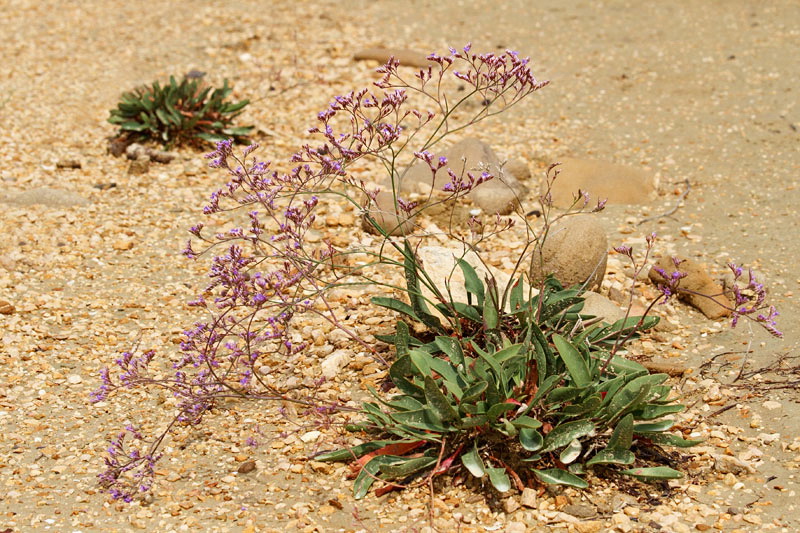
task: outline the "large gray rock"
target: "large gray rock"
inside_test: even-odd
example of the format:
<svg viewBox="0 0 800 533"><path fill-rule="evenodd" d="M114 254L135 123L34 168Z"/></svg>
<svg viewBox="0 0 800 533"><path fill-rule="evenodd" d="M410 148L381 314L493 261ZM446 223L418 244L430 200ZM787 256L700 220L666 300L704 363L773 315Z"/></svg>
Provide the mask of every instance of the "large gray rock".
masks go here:
<svg viewBox="0 0 800 533"><path fill-rule="evenodd" d="M586 282L589 290L598 288L605 274L608 244L605 230L596 218L588 214L566 216L554 224L550 229L541 250L535 254L532 263L531 278L536 286L546 275L553 274L565 287Z"/></svg>
<svg viewBox="0 0 800 533"><path fill-rule="evenodd" d="M465 196L485 213L505 215L513 211L527 191L526 187L518 181L514 175L502 168L501 161L488 144L477 139L468 138L435 155L447 157L448 165L438 171L434 179L427 163L417 160L400 176L397 188L399 196L404 199L425 200L431 190L437 199L442 197L439 193L451 179L447 172L448 167L466 180L466 172L472 173L476 178L486 171L492 174L494 178L476 187ZM373 204L369 210L370 215L378 221L383 229L396 235L408 233L413 225L398 224L398 217L404 221L403 213L394 209L391 188L391 183L384 183L376 200L377 206ZM524 171L518 163L511 166L524 176ZM375 232L366 223L365 229ZM390 224L384 225L381 220L387 220Z"/></svg>
<svg viewBox="0 0 800 533"><path fill-rule="evenodd" d="M20 205L32 205L39 204L51 207L66 207L84 205L90 204L89 200L74 192L58 189L46 187L42 187L25 191L10 198L5 202Z"/></svg>
<svg viewBox="0 0 800 533"><path fill-rule="evenodd" d="M592 204L601 199L607 199L608 204L645 204L653 200L657 191L657 181L652 173L641 169L602 161L572 158L563 158L557 168L560 172L553 185L551 192L554 204L559 207L570 207L579 189L588 192Z"/></svg>

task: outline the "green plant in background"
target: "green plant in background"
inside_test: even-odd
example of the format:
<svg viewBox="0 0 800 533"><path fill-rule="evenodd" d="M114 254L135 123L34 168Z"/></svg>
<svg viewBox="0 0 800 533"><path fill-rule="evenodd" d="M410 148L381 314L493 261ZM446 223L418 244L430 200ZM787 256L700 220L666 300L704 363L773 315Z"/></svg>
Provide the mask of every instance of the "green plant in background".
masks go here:
<svg viewBox="0 0 800 533"><path fill-rule="evenodd" d="M179 84L172 75L168 84L162 85L155 81L151 86L141 86L130 92L123 93L116 109L110 110L109 122L120 127L118 137L125 136L133 140L154 140L170 148L184 144L200 144L233 138L240 141L252 130L252 126L236 127L232 123L248 104L250 100L243 100L235 103L226 101L233 90L225 79L221 88L212 88L199 79L184 78Z"/></svg>
<svg viewBox="0 0 800 533"><path fill-rule="evenodd" d="M365 422L349 427L370 437L358 446L321 454L315 458L322 461L356 460L360 469L354 485L355 498L363 498L377 478L390 483L384 490L401 487L426 473L430 477L460 466L478 479L486 476L497 491L507 491L514 484L521 490L532 475L542 482L583 488L589 485L582 476L589 468L602 468L644 480L677 479L682 474L652 458L668 459L664 454L654 453L660 445L687 447L699 443L668 433L674 421L662 417L684 409L672 401L666 374L651 374L639 364L613 354L616 347L657 324L658 318L629 317L611 324L592 322L593 317L582 315L581 288L564 289L555 278L548 278L537 296L526 290L524 275L508 291L500 292L491 277L482 282L473 267L462 259L457 263L464 275L468 301L435 305L452 327L445 328L430 312L419 288L421 268L410 245L405 246L405 267L411 304L389 298L374 298L372 302L399 312L428 327L431 339L423 340L412 335L406 322L398 321L395 335L382 339L396 346L396 359L388 373L398 393L388 398L371 389L377 401L363 404ZM636 452L648 448L645 461Z"/></svg>

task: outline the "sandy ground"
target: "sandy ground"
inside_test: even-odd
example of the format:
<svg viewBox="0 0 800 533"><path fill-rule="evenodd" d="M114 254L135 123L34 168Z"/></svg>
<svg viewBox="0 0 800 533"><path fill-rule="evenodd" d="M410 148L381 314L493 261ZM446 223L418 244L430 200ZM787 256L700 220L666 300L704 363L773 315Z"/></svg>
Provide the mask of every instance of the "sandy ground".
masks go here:
<svg viewBox="0 0 800 533"><path fill-rule="evenodd" d="M130 420L154 432L170 419L157 398L136 392L93 406L87 402L99 369L137 341L169 355L194 315L185 304L204 283L205 264L189 264L178 254L205 198L224 178L206 169L199 154L183 150L178 160L137 177L126 174L127 162L106 155L106 137L115 131L104 121L122 89L198 68L215 83L229 77L238 96L253 100L243 121L256 124L266 159L285 159L299 146L314 117L333 96L370 83L374 64L352 62L352 53L369 45L439 51L471 41L476 50L516 49L532 57L537 76L553 84L479 132L504 157L525 159L537 177L545 164L568 155L648 168L660 175L662 195L648 207L612 207L602 216L612 242L632 243L654 230L663 237L664 250L697 258L719 273L730 260L757 267L769 286L786 340L709 321L682 305L668 311L680 326L641 346L646 355L694 369L680 384L691 408L683 420L708 440L687 463L697 467L686 480L666 488L638 485L625 492L600 481L591 492L567 491L543 495L535 508L520 508L492 494L441 485L432 505L435 526L443 531L545 530L586 531L798 530L797 471L800 449L795 370L757 373L786 354L797 356L800 280L797 274L800 113L795 82L800 76L800 4L776 1L761 7L746 1L643 3L607 2L505 2L497 8L481 2L246 2L45 2L5 0L0 21L0 198L38 187L55 187L82 195L89 205L70 207L0 205L0 299L14 304L15 312L0 319L0 531L408 531L428 527L428 494L418 490L354 502L342 466L324 467L304 460L315 447L331 446L333 432L312 443L274 433L294 428L269 405L231 405L197 431L178 433L168 445L152 503L130 507L109 501L95 486L107 439ZM713 454L743 457L758 467L754 474L723 473L708 466ZM367 381L353 364L326 392L348 399ZM684 207L671 216L637 226L638 220L669 210L687 179L692 185ZM297 380L315 375L318 359L298 363ZM354 326L371 313L352 297ZM239 463L256 460L256 472L236 475ZM63 159L79 159L79 171L55 167ZM263 444L254 450L243 443L255 434ZM351 227L330 230L355 236Z"/></svg>

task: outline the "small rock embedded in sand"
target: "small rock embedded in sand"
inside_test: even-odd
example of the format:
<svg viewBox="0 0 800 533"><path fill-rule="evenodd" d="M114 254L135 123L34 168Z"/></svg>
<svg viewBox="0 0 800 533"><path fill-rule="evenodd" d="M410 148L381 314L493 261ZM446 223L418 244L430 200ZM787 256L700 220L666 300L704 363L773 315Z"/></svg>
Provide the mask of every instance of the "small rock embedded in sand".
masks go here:
<svg viewBox="0 0 800 533"><path fill-rule="evenodd" d="M610 204L647 204L655 197L657 184L653 174L641 169L602 161L572 158L563 158L557 168L559 174L551 189L551 195L556 206L566 208L573 204L575 195L579 189L588 193L592 205L603 198Z"/></svg>
<svg viewBox="0 0 800 533"><path fill-rule="evenodd" d="M708 319L716 319L729 316L732 303L723 293L723 288L710 277L703 266L689 259L677 258L680 263L677 267L672 257L663 257L657 261L648 274L650 281L657 285L665 283L667 279L656 269L661 269L669 276L677 271L687 274L684 278L680 279L678 287L679 291L678 298L701 311Z"/></svg>
<svg viewBox="0 0 800 533"><path fill-rule="evenodd" d="M326 357L321 363L322 373L325 378L331 379L338 375L338 373L348 365L350 361L350 354L345 350L341 349L335 351Z"/></svg>
<svg viewBox="0 0 800 533"><path fill-rule="evenodd" d="M714 467L718 472L725 474L729 473L737 475L755 473L755 468L746 462L736 457L720 454L711 454L715 462Z"/></svg>
<svg viewBox="0 0 800 533"><path fill-rule="evenodd" d="M426 54L421 52L406 49L384 48L375 47L361 50L352 55L354 60L374 60L383 63L388 62L389 58L393 57L399 62L401 66L422 67L426 67L435 64L428 60Z"/></svg>
<svg viewBox="0 0 800 533"><path fill-rule="evenodd" d="M6 315L10 315L14 313L16 309L15 309L14 305L9 302L2 300L0 300L0 314Z"/></svg>
<svg viewBox="0 0 800 533"><path fill-rule="evenodd" d="M126 251L132 249L134 246L134 242L131 240L117 240L112 245L113 249L120 251Z"/></svg>
<svg viewBox="0 0 800 533"><path fill-rule="evenodd" d="M782 403L772 400L767 400L769 401L765 401L762 405L765 409L769 410L773 410L778 409L782 407Z"/></svg>
<svg viewBox="0 0 800 533"><path fill-rule="evenodd" d="M300 438L301 442L308 443L313 442L319 439L322 434L320 431L313 430L303 434Z"/></svg>
<svg viewBox="0 0 800 533"><path fill-rule="evenodd" d="M246 474L251 472L256 469L256 462L251 460L242 463L238 468L237 472L241 474Z"/></svg>
<svg viewBox="0 0 800 533"><path fill-rule="evenodd" d="M141 155L134 160L132 160L128 168L127 174L131 175L140 175L145 174L149 171L150 165L150 156L146 155Z"/></svg>
<svg viewBox="0 0 800 533"><path fill-rule="evenodd" d="M60 169L81 169L82 166L80 161L76 159L68 158L66 159L62 159L56 162L56 167Z"/></svg>
<svg viewBox="0 0 800 533"><path fill-rule="evenodd" d="M523 489L520 500L521 504L526 507L531 508L537 508L538 504L537 499L537 492L533 489L527 487Z"/></svg>
<svg viewBox="0 0 800 533"><path fill-rule="evenodd" d="M8 200L7 202L22 205L31 205L38 204L45 205L49 207L66 207L84 205L89 204L89 201L80 195L70 191L46 187L42 187L25 191Z"/></svg>

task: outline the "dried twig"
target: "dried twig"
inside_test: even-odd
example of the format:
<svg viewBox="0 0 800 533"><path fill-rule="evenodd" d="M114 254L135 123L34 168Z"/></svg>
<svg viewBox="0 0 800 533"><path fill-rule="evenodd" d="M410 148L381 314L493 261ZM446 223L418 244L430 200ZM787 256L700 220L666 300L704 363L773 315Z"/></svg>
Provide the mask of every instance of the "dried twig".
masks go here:
<svg viewBox="0 0 800 533"><path fill-rule="evenodd" d="M684 183L686 187L685 191L681 194L676 204L669 210L661 214L645 218L639 221L637 225L640 225L646 222L663 218L668 217L675 213L683 204L691 189L690 183L688 179L684 179Z"/></svg>

